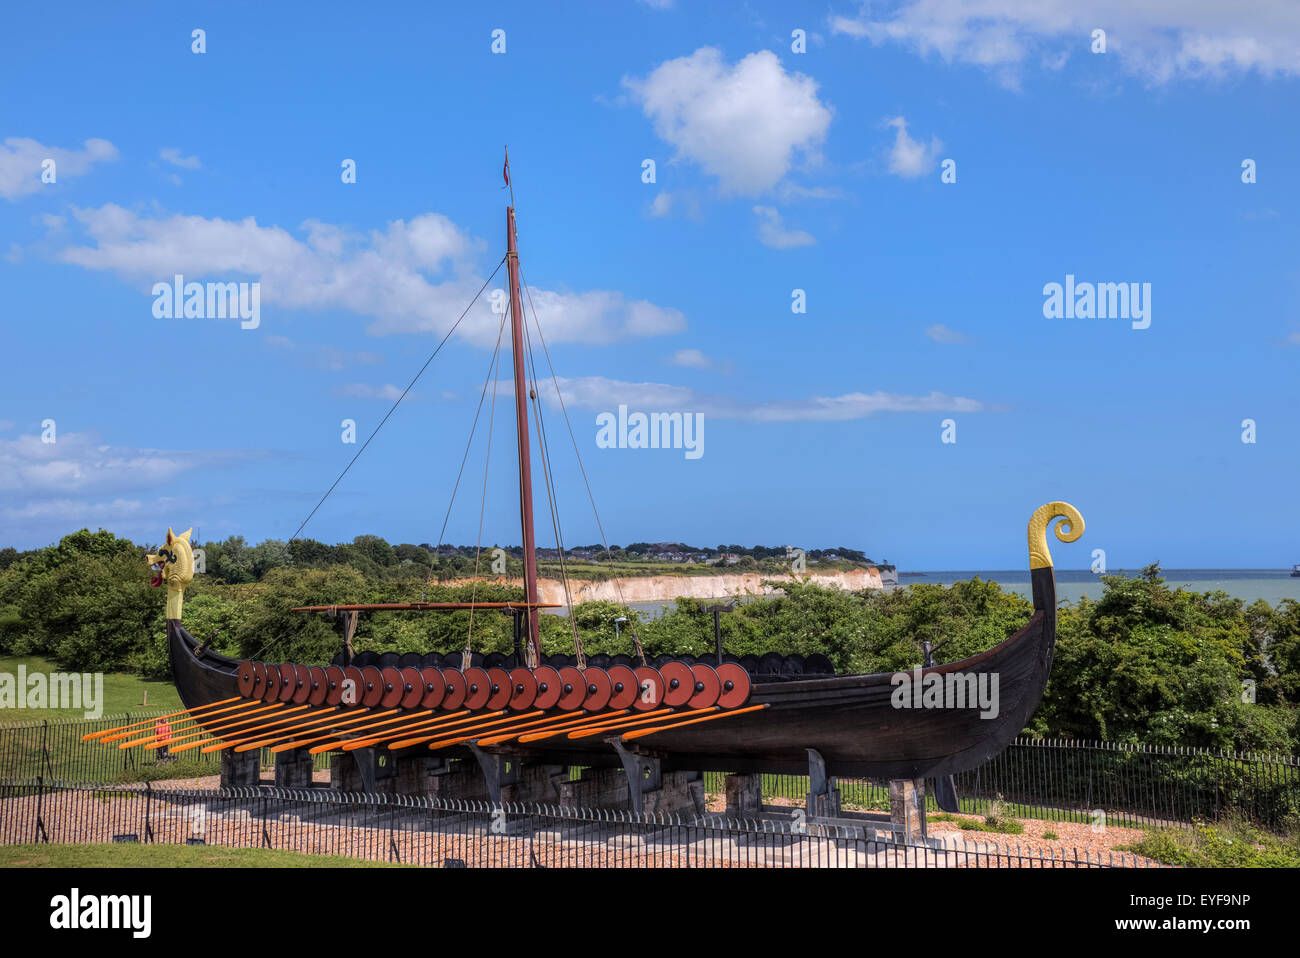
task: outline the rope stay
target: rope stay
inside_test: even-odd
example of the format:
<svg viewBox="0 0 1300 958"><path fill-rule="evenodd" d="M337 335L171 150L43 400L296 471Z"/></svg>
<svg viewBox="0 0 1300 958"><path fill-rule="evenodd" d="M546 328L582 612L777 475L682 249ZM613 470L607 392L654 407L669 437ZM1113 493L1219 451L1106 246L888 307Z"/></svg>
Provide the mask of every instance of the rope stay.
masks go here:
<svg viewBox="0 0 1300 958"><path fill-rule="evenodd" d="M489 414L483 483L478 531L476 545L474 575L472 579L470 616L465 646L462 653L462 672L471 667L471 649L474 612L473 604L476 600L481 555L482 535L485 513L491 452L495 418L495 410L497 391L497 376L492 374L492 370L499 365L501 335L499 335L493 358L493 363L489 370L492 386L492 399ZM503 319L501 330L505 329Z"/></svg>
<svg viewBox="0 0 1300 958"><path fill-rule="evenodd" d="M506 260L504 256L457 320L448 331L372 432L318 502L288 541L287 545L297 540L298 536L328 497L332 493L391 416L450 338L496 275Z"/></svg>
<svg viewBox="0 0 1300 958"><path fill-rule="evenodd" d="M608 540L594 497L563 396L558 384L558 380L531 296L531 291L523 276L522 264L520 270L521 283L524 289L551 376L553 385L574 450L575 454L606 554L610 552ZM634 624L629 618L628 629L632 636L636 654L642 665L649 665L640 639ZM627 606L616 574L612 579L620 605ZM563 573L563 549L560 548L561 568Z"/></svg>
<svg viewBox="0 0 1300 958"><path fill-rule="evenodd" d="M537 389L536 365L527 323L524 329L530 375L530 392L539 440L539 449L542 459L543 473L556 541L560 567L561 580L565 595L570 627L573 636L576 664L579 669L586 669L586 656L576 623L564 555L564 547L558 513L558 505L546 431Z"/></svg>

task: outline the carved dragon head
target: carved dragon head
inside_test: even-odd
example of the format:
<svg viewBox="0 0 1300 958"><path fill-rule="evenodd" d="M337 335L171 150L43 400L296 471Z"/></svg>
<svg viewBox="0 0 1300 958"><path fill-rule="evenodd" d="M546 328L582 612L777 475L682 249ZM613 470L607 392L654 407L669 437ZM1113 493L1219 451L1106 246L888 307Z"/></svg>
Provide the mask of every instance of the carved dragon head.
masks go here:
<svg viewBox="0 0 1300 958"><path fill-rule="evenodd" d="M167 618L180 619L181 604L185 588L194 576L194 557L190 542L191 528L177 537L169 526L165 542L157 554L150 554L145 558L153 574L150 585L156 587L166 584L168 591Z"/></svg>

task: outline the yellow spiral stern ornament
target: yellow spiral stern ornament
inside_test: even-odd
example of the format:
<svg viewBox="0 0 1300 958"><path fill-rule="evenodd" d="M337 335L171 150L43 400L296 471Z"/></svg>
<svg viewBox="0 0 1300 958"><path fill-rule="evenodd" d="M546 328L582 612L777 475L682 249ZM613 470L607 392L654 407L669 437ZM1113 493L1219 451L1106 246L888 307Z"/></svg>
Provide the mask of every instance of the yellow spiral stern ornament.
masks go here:
<svg viewBox="0 0 1300 958"><path fill-rule="evenodd" d="M1083 535L1085 524L1081 513L1071 504L1061 501L1054 501L1039 507L1033 514L1028 525L1029 565L1031 569L1048 568L1053 566L1047 540L1047 530L1053 520L1060 519L1054 530L1056 536L1061 542L1072 543Z"/></svg>

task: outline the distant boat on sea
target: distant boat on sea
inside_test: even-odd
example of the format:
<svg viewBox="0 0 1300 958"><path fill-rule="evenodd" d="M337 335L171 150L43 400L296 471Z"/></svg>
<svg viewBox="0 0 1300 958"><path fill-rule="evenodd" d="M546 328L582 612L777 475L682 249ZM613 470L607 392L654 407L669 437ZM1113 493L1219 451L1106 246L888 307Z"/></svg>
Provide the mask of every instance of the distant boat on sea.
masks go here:
<svg viewBox="0 0 1300 958"><path fill-rule="evenodd" d="M1291 577L1300 577L1300 563L1296 563L1293 567L1290 573Z"/></svg>

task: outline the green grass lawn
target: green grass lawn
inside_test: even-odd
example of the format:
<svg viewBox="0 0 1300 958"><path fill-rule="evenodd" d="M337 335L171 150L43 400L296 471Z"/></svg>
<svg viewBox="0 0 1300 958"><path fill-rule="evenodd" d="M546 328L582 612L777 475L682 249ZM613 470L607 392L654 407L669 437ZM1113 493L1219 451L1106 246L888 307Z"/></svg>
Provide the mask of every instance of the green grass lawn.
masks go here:
<svg viewBox="0 0 1300 958"><path fill-rule="evenodd" d="M117 843L80 845L32 844L0 847L0 867L64 867L87 868L160 867L218 867L227 868L258 867L312 867L316 868L399 867L396 863L368 861L339 856L308 855L294 852L255 848L234 848L156 844Z"/></svg>
<svg viewBox="0 0 1300 958"><path fill-rule="evenodd" d="M181 710L182 706L174 686L167 680L146 680L137 675L122 673L107 673L103 679L103 700L99 707L102 715L116 715L143 708L146 696L149 709ZM84 718L85 709L33 709L2 708L0 712L0 725L57 719ZM62 671L54 662L38 657L0 656L0 672L9 673L16 683L19 665L25 666L28 675L37 672L48 674Z"/></svg>
<svg viewBox="0 0 1300 958"><path fill-rule="evenodd" d="M1228 818L1216 824L1197 820L1191 829L1179 828L1155 828L1145 830L1141 840L1125 846L1117 846L1117 850L1134 852L1164 863L1189 867L1247 867L1300 868L1300 827L1293 827L1284 834L1272 834L1239 819Z"/></svg>

